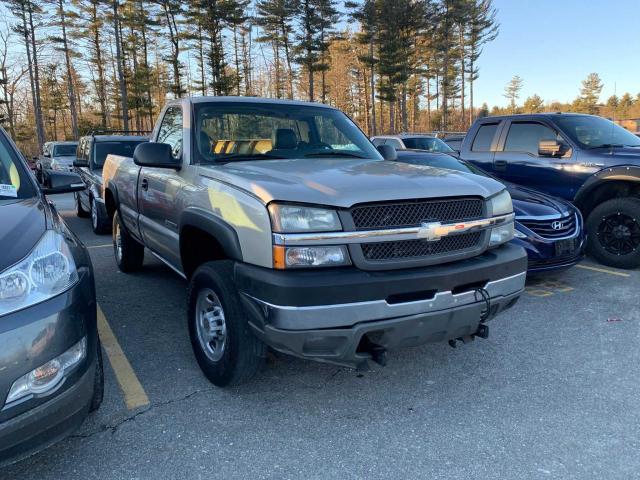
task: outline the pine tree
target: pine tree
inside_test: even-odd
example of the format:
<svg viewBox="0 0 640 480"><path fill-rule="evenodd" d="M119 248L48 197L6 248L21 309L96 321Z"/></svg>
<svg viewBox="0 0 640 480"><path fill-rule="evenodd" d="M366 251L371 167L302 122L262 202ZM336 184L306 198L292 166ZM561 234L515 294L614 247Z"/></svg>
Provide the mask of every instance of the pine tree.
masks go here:
<svg viewBox="0 0 640 480"><path fill-rule="evenodd" d="M506 86L504 90L504 97L508 99L510 111L512 114L517 112L517 100L519 99L521 90L523 85L523 80L516 74L509 82Z"/></svg>
<svg viewBox="0 0 640 480"><path fill-rule="evenodd" d="M590 73L582 83L582 87L580 90L580 96L579 98L582 109L587 113L594 114L598 112L598 106L597 106L603 86L599 76L597 73Z"/></svg>
<svg viewBox="0 0 640 480"><path fill-rule="evenodd" d="M541 113L544 109L544 103L541 97L535 94L526 99L523 105L523 109L525 113Z"/></svg>

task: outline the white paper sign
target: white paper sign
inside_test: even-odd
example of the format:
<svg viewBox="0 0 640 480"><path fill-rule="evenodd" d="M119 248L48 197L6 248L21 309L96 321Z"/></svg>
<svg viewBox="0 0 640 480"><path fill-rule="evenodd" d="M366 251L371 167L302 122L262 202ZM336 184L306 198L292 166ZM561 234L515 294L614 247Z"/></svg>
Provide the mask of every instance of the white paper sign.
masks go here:
<svg viewBox="0 0 640 480"><path fill-rule="evenodd" d="M15 186L11 185L4 184L0 184L0 196L10 197L15 198L17 197L17 189Z"/></svg>

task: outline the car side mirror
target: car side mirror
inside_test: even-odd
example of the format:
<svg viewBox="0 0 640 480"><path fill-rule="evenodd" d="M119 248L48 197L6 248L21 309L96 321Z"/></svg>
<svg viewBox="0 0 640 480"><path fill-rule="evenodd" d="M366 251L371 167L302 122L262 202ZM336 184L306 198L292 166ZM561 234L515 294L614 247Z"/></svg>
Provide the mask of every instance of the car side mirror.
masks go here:
<svg viewBox="0 0 640 480"><path fill-rule="evenodd" d="M80 159L76 158L73 162L73 166L81 168L82 167L87 167L89 166L89 162L85 159Z"/></svg>
<svg viewBox="0 0 640 480"><path fill-rule="evenodd" d="M376 147L379 153L383 156L384 160L395 161L398 159L396 149L389 145L380 145Z"/></svg>
<svg viewBox="0 0 640 480"><path fill-rule="evenodd" d="M182 161L180 158L176 159L173 155L171 145L164 143L147 142L149 143L140 143L135 149L133 155L134 163L139 166L144 167L169 168L179 170L182 165Z"/></svg>
<svg viewBox="0 0 640 480"><path fill-rule="evenodd" d="M66 172L44 169L42 172L42 189L45 194L57 194L74 192L83 190L85 189L85 185L79 175L73 172Z"/></svg>
<svg viewBox="0 0 640 480"><path fill-rule="evenodd" d="M542 156L558 156L562 154L563 146L561 143L554 139L555 140L540 140L538 147L538 154Z"/></svg>

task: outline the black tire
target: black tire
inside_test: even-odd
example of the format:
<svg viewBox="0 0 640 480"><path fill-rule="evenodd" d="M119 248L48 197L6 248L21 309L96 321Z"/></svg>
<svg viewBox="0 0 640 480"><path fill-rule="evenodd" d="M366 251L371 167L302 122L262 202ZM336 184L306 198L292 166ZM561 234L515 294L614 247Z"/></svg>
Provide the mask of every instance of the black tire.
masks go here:
<svg viewBox="0 0 640 480"><path fill-rule="evenodd" d="M112 230L112 235L114 251L114 256L117 265L120 270L125 273L133 272L138 270L142 267L144 259L144 246L131 236L123 227L119 217L119 213L115 212L113 219Z"/></svg>
<svg viewBox="0 0 640 480"><path fill-rule="evenodd" d="M109 220L104 212L98 207L97 202L94 197L90 197L90 208L91 220L92 228L95 233L100 235L110 233L111 227Z"/></svg>
<svg viewBox="0 0 640 480"><path fill-rule="evenodd" d="M102 403L104 394L104 375L102 353L100 339L97 340L96 362L96 366L94 378L94 385L93 394L89 409L90 412L96 411Z"/></svg>
<svg viewBox="0 0 640 480"><path fill-rule="evenodd" d="M81 218L85 218L89 216L89 212L85 210L80 201L80 196L79 192L74 194L76 210L76 215Z"/></svg>
<svg viewBox="0 0 640 480"><path fill-rule="evenodd" d="M191 342L196 359L205 376L216 386L223 387L240 384L246 382L256 375L264 363L266 347L251 331L233 279L233 261L216 261L206 263L199 267L191 278L188 290L188 324ZM199 301L211 293L215 293L215 299L222 311L222 323L220 327L224 329L224 338L221 344L223 348L216 351L220 358L214 359L216 353L208 349L214 341L208 343L200 338L198 323L201 317Z"/></svg>
<svg viewBox="0 0 640 480"><path fill-rule="evenodd" d="M590 213L586 225L588 236L587 252L604 265L625 269L640 267L640 199L629 197L609 200L599 205Z"/></svg>

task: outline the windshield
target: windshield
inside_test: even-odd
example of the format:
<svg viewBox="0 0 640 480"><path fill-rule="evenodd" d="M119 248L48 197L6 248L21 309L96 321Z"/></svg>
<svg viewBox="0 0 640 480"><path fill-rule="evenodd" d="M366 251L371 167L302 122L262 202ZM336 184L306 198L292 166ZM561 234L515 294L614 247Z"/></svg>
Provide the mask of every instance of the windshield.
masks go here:
<svg viewBox="0 0 640 480"><path fill-rule="evenodd" d="M590 116L556 115L554 120L563 132L579 145L583 148L597 148L615 146L627 146L640 147L640 138L616 124L602 117Z"/></svg>
<svg viewBox="0 0 640 480"><path fill-rule="evenodd" d="M455 151L450 147L442 140L434 137L413 137L411 138L404 138L402 139L406 147L410 149L415 149L426 150L431 152L450 153Z"/></svg>
<svg viewBox="0 0 640 480"><path fill-rule="evenodd" d="M127 157L132 157L136 146L147 141L145 138L140 140L126 140L114 141L96 142L94 146L94 166L99 168L103 166L106 159L107 155L112 154Z"/></svg>
<svg viewBox="0 0 640 480"><path fill-rule="evenodd" d="M449 155L443 154L426 154L422 155L413 153L402 154L401 152L398 152L398 161L411 164L447 169L484 176L489 176L483 170L469 163L457 159Z"/></svg>
<svg viewBox="0 0 640 480"><path fill-rule="evenodd" d="M53 155L54 157L61 156L76 156L77 144L63 144L54 146Z"/></svg>
<svg viewBox="0 0 640 480"><path fill-rule="evenodd" d="M378 159L382 158L370 141L348 117L338 110L310 105L236 102L208 102L195 105L196 128L195 132L196 154L201 162L256 160L283 158L319 158L323 157L336 158L359 158Z"/></svg>
<svg viewBox="0 0 640 480"><path fill-rule="evenodd" d="M34 187L28 176L29 174L13 149L2 133L0 135L0 204L10 200L29 198L35 196L36 192Z"/></svg>

